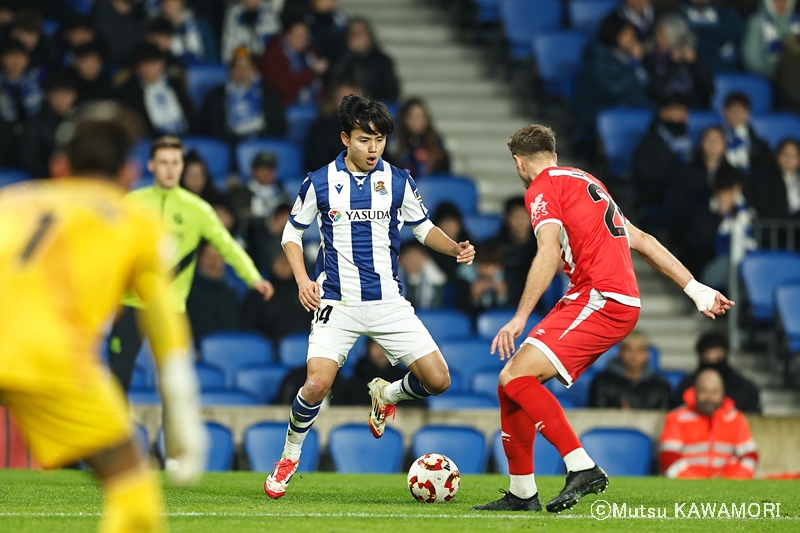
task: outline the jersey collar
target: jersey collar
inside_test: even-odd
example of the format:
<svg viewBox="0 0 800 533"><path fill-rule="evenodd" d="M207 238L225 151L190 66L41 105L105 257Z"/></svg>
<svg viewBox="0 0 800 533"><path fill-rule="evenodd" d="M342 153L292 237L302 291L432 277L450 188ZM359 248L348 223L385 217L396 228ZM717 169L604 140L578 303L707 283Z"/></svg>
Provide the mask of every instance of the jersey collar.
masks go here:
<svg viewBox="0 0 800 533"><path fill-rule="evenodd" d="M343 150L338 156L335 161L337 171L343 171L348 173L352 177L352 172L346 167L345 158L347 154L347 150ZM367 173L368 178L373 172L378 171L384 171L384 162L382 158L379 158L377 163L374 169Z"/></svg>

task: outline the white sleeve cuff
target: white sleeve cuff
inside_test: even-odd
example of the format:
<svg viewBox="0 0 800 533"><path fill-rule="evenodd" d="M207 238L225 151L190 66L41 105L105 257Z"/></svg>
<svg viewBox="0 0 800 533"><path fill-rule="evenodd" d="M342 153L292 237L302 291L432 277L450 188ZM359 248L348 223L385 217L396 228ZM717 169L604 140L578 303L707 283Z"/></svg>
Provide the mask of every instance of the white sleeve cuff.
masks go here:
<svg viewBox="0 0 800 533"><path fill-rule="evenodd" d="M282 235L281 246L284 247L288 242L292 242L298 245L302 251L303 245L302 238L305 230L300 228L295 227L294 225L287 221Z"/></svg>
<svg viewBox="0 0 800 533"><path fill-rule="evenodd" d="M425 245L425 240L428 234L435 226L431 220L426 220L419 224L412 227L412 231L415 237L421 244Z"/></svg>

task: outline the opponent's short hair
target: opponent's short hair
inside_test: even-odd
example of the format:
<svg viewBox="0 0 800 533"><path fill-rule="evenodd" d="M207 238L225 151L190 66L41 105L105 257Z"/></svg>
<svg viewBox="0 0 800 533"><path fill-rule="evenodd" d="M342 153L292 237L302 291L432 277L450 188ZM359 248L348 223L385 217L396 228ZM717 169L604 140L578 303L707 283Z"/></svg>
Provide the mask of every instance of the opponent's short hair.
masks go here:
<svg viewBox="0 0 800 533"><path fill-rule="evenodd" d="M358 95L349 95L344 98L339 106L338 115L343 131L349 135L357 127L368 133L375 134L390 135L394 129L393 119L384 103Z"/></svg>
<svg viewBox="0 0 800 533"><path fill-rule="evenodd" d="M556 136L553 130L547 126L534 124L521 128L515 132L507 143L512 155L529 156L544 152L554 154L556 150Z"/></svg>
<svg viewBox="0 0 800 533"><path fill-rule="evenodd" d="M172 136L164 136L155 140L151 145L149 155L151 160L154 158L158 150L163 149L179 149L183 154L184 148L184 144L179 138Z"/></svg>

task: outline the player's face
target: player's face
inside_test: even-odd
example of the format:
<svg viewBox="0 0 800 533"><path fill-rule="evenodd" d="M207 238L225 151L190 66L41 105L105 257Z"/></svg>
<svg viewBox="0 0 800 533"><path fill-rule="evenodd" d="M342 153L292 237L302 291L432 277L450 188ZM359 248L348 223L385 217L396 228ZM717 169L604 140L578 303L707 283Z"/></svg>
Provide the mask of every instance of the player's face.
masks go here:
<svg viewBox="0 0 800 533"><path fill-rule="evenodd" d="M161 188L167 190L174 188L179 184L180 177L183 171L183 154L181 149L173 148L163 148L156 151L152 159L148 163L148 169L154 176L155 183Z"/></svg>
<svg viewBox="0 0 800 533"><path fill-rule="evenodd" d="M385 148L386 140L386 136L380 133L370 133L363 131L359 126L352 131L350 136L343 132L341 136L343 142L348 150L347 159L355 168L350 169L360 172L369 172L374 169Z"/></svg>

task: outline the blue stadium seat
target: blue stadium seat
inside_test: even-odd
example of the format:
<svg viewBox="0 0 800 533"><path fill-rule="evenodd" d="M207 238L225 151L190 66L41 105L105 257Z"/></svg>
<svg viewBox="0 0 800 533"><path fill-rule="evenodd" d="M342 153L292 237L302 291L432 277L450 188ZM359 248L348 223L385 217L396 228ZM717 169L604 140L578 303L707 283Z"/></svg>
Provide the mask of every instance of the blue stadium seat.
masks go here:
<svg viewBox="0 0 800 533"><path fill-rule="evenodd" d="M395 473L399 471L404 453L402 434L388 425L381 439L375 439L366 424L347 424L333 429L330 433L328 446L336 471L340 473Z"/></svg>
<svg viewBox="0 0 800 533"><path fill-rule="evenodd" d="M129 389L139 391L154 391L155 389L153 379L148 374L147 369L142 366L134 366Z"/></svg>
<svg viewBox="0 0 800 533"><path fill-rule="evenodd" d="M150 150L151 142L147 139L141 139L135 143L129 154L129 158L137 163L141 171L141 178L148 181L152 180L153 176L147 168L147 163L150 158Z"/></svg>
<svg viewBox="0 0 800 533"><path fill-rule="evenodd" d="M455 205L463 216L475 213L478 201L478 193L476 185L467 178L454 176L448 177L431 176L418 181L418 191L426 208L434 215L439 204L449 202Z"/></svg>
<svg viewBox="0 0 800 533"><path fill-rule="evenodd" d="M0 169L0 187L1 187L21 182L28 180L31 178L29 174L19 169L9 168Z"/></svg>
<svg viewBox="0 0 800 533"><path fill-rule="evenodd" d="M137 390L131 389L127 394L129 403L136 405L157 405L161 404L160 394L155 389L145 390Z"/></svg>
<svg viewBox="0 0 800 533"><path fill-rule="evenodd" d="M504 366L504 362L500 361L499 356L490 354L491 342L483 339L473 338L466 338L462 340L454 340L438 343L441 350L450 367L458 370L467 383L471 383L472 376L479 371L492 369L499 370Z"/></svg>
<svg viewBox="0 0 800 533"><path fill-rule="evenodd" d="M134 426L134 440L138 446L140 450L145 456L149 455L150 449L150 441L148 432L145 426L141 424L137 423Z"/></svg>
<svg viewBox="0 0 800 533"><path fill-rule="evenodd" d="M432 411L444 411L474 409L497 409L497 401L493 401L485 396L478 394L471 394L467 393L461 394L446 394L439 396L432 396L427 399L428 408Z"/></svg>
<svg viewBox="0 0 800 533"><path fill-rule="evenodd" d="M515 314L515 309L507 308L509 309L495 309L483 312L477 319L477 336L485 340L492 341L498 332ZM527 335L542 318L537 312L533 312L530 316L521 336L516 340L520 343L524 340Z"/></svg>
<svg viewBox="0 0 800 533"><path fill-rule="evenodd" d="M281 339L278 344L278 358L281 365L291 369L306 365L308 346L309 335L305 333L295 333L287 336Z"/></svg>
<svg viewBox="0 0 800 533"><path fill-rule="evenodd" d="M241 305L250 289L246 282L240 278L238 276L235 271L230 265L226 264L225 267L224 280L226 285L235 292L237 302Z"/></svg>
<svg viewBox="0 0 800 533"><path fill-rule="evenodd" d="M633 154L641 139L647 131L653 117L653 111L648 109L634 108L615 108L602 111L597 117L597 130L612 172L616 177L628 174Z"/></svg>
<svg viewBox="0 0 800 533"><path fill-rule="evenodd" d="M196 112L200 113L203 109L205 98L210 91L215 87L226 82L228 77L228 70L223 64L201 64L189 65L186 70L186 78L188 94Z"/></svg>
<svg viewBox="0 0 800 533"><path fill-rule="evenodd" d="M198 362L195 366L195 370L197 374L201 391L206 392L215 392L223 390L227 388L225 375L224 371L215 365L207 363Z"/></svg>
<svg viewBox="0 0 800 533"><path fill-rule="evenodd" d="M566 388L558 379L554 378L548 381L545 385L557 398L562 404L562 408L583 408L588 406L588 399L589 391L593 375L584 373L573 384L570 388Z"/></svg>
<svg viewBox="0 0 800 533"><path fill-rule="evenodd" d="M748 298L753 318L758 322L772 321L774 317L774 292L777 287L791 282L800 281L800 255L788 252L753 252L744 257L740 265L741 276Z"/></svg>
<svg viewBox="0 0 800 533"><path fill-rule="evenodd" d="M318 111L315 105L311 104L294 104L286 107L285 112L288 131L286 135L287 139L301 146L305 144L308 131L311 125L318 116Z"/></svg>
<svg viewBox="0 0 800 533"><path fill-rule="evenodd" d="M252 470L258 472L271 472L276 461L280 459L283 450L287 427L286 422L261 422L248 427L244 432L242 446ZM312 472L316 470L320 454L319 438L317 433L312 427L308 432L304 441L301 460L298 466L298 473Z"/></svg>
<svg viewBox="0 0 800 533"><path fill-rule="evenodd" d="M61 21L53 19L48 18L44 20L42 26L42 31L45 36L52 37L60 29L61 25Z"/></svg>
<svg viewBox="0 0 800 533"><path fill-rule="evenodd" d="M482 474L486 472L487 451L485 435L472 427L460 426L427 426L419 430L413 435L411 448L412 454L415 458L428 453L440 453L453 460L462 474Z"/></svg>
<svg viewBox="0 0 800 533"><path fill-rule="evenodd" d="M556 0L502 0L500 7L500 14L506 37L509 43L511 59L525 59L531 57L530 42L532 37L539 32L546 31L559 26L562 12L561 4Z"/></svg>
<svg viewBox="0 0 800 533"><path fill-rule="evenodd" d="M590 38L594 37L603 19L610 13L618 8L621 4L616 0L571 0L568 4L568 14L571 28L581 33Z"/></svg>
<svg viewBox="0 0 800 533"><path fill-rule="evenodd" d="M209 448L205 468L205 472L224 471L229 471L232 469L235 450L233 435L230 429L216 422L206 421L205 424L209 440ZM165 445L163 429L160 427L157 440L157 449L162 460L165 460Z"/></svg>
<svg viewBox="0 0 800 533"><path fill-rule="evenodd" d="M142 344L140 350L135 359L135 368L140 368L142 373L141 377L143 380L144 387L152 389L156 384L156 367L154 357L150 348L149 340L145 340Z"/></svg>
<svg viewBox="0 0 800 533"><path fill-rule="evenodd" d="M221 391L202 392L200 396L200 402L202 406L243 406L258 405L259 403L253 396L245 392L236 390Z"/></svg>
<svg viewBox="0 0 800 533"><path fill-rule="evenodd" d="M475 243L480 242L497 237L503 224L503 219L500 215L484 214L474 214L464 216L463 223L467 232Z"/></svg>
<svg viewBox="0 0 800 533"><path fill-rule="evenodd" d="M771 149L775 150L780 142L787 138L792 138L800 142L800 117L791 113L777 113L754 117L751 122L752 125L757 134L761 137L770 145Z"/></svg>
<svg viewBox="0 0 800 533"><path fill-rule="evenodd" d="M283 140L258 139L240 143L236 149L236 159L239 172L242 177L246 177L250 175L252 159L261 151L271 152L276 156L278 164L277 169L277 177L279 181L286 178L295 179L303 174L303 159L301 147L291 141Z"/></svg>
<svg viewBox="0 0 800 533"><path fill-rule="evenodd" d="M471 325L469 317L459 311L446 309L439 310L421 310L417 311L417 315L431 335L438 343L446 340L467 338L472 336Z"/></svg>
<svg viewBox="0 0 800 533"><path fill-rule="evenodd" d="M472 391L467 390L468 385L460 374L457 369L449 368L450 378L450 386L444 394L450 395L453 394L459 394Z"/></svg>
<svg viewBox="0 0 800 533"><path fill-rule="evenodd" d="M237 389L246 392L250 394L263 404L273 404L278 393L281 383L291 369L281 365L270 365L268 366L258 366L239 369L236 373L234 382Z"/></svg>
<svg viewBox="0 0 800 533"><path fill-rule="evenodd" d="M496 401L498 393L498 388L499 370L487 370L478 372L473 375L469 391L474 394L479 394Z"/></svg>
<svg viewBox="0 0 800 533"><path fill-rule="evenodd" d="M687 126L689 135L694 145L699 145L703 133L708 127L722 124L722 119L719 113L714 111L702 111L692 110L689 114Z"/></svg>
<svg viewBox="0 0 800 533"><path fill-rule="evenodd" d="M212 179L218 187L224 190L226 181L231 164L231 156L230 149L228 145L215 138L192 136L182 138L187 154L190 150L195 150L205 162Z"/></svg>
<svg viewBox="0 0 800 533"><path fill-rule="evenodd" d="M398 119L400 107L399 103L396 101L383 101L383 102L390 114L394 123L396 124L398 123Z"/></svg>
<svg viewBox="0 0 800 533"><path fill-rule="evenodd" d="M554 446L539 434L535 439L534 444L533 456L534 460L534 472L538 475L548 476L549 475L563 475L565 472L565 466L562 458ZM508 475L509 471L507 459L502 444L501 432L499 430L494 436L492 442L492 453L500 473L504 475Z"/></svg>
<svg viewBox="0 0 800 533"><path fill-rule="evenodd" d="M793 354L800 352L800 284L795 284L791 285L783 285L776 288L775 293L775 309L781 323L783 334L787 337L789 352Z"/></svg>
<svg viewBox="0 0 800 533"><path fill-rule="evenodd" d="M715 91L712 97L712 108L717 111L722 111L725 99L730 93L737 92L745 93L751 100L751 112L754 116L766 113L770 110L772 103L772 90L769 81L761 76L752 74L728 73L716 74L714 80Z"/></svg>
<svg viewBox="0 0 800 533"><path fill-rule="evenodd" d="M533 51L538 69L538 73L543 83L545 94L549 96L560 96L570 102L574 92L576 79L582 63L583 52L586 45L587 39L584 34L572 31L555 31L533 36L532 43Z"/></svg>
<svg viewBox="0 0 800 533"><path fill-rule="evenodd" d="M477 16L478 22L485 24L500 22L500 0L473 0L477 8Z"/></svg>
<svg viewBox="0 0 800 533"><path fill-rule="evenodd" d="M349 352L347 359L342 367L340 368L339 373L343 378L351 378L358 363L367 353L367 336L361 336L356 341L354 345Z"/></svg>
<svg viewBox="0 0 800 533"><path fill-rule="evenodd" d="M580 439L586 451L592 459L606 471L609 476L648 476L652 471L653 445L650 437L638 430L618 428L596 428L583 434Z"/></svg>
<svg viewBox="0 0 800 533"><path fill-rule="evenodd" d="M677 392L678 386L682 380L687 376L687 372L682 370L659 370L659 375L668 382L670 386L670 390L673 395Z"/></svg>
<svg viewBox="0 0 800 533"><path fill-rule="evenodd" d="M206 336L201 342L201 357L202 361L216 365L226 373L226 385L233 387L235 371L241 368L258 365L267 365L273 362L273 351L271 343L259 334L250 332L219 332Z"/></svg>

